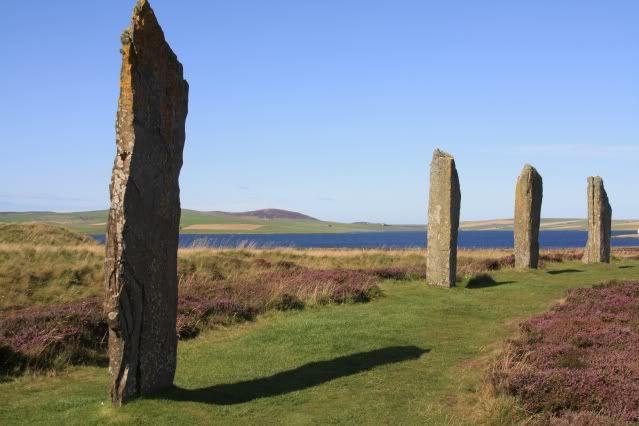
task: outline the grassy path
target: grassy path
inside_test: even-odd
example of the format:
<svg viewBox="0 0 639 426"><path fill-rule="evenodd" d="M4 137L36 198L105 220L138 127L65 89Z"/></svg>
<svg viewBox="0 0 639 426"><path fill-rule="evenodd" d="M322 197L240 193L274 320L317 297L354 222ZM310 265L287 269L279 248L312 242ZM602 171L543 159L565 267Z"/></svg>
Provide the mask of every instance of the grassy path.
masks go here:
<svg viewBox="0 0 639 426"><path fill-rule="evenodd" d="M239 424L455 424L471 422L472 405L480 395L481 365L476 360L489 356L504 338L515 333L515 320L545 310L562 297L567 288L590 285L609 279L639 279L639 261L626 261L609 265L584 266L578 263L553 264L550 271L523 272L503 271L492 274L497 284L472 288L458 287L450 290L430 288L419 282L386 282L382 286L386 296L368 304L324 307L300 312L270 314L251 324L210 332L194 340L180 344L176 388L156 398L137 401L117 410L110 408L107 399L107 374L105 369L90 367L76 368L52 377L24 378L0 385L0 425L21 422L77 424L115 422L178 424L200 423Z"/></svg>

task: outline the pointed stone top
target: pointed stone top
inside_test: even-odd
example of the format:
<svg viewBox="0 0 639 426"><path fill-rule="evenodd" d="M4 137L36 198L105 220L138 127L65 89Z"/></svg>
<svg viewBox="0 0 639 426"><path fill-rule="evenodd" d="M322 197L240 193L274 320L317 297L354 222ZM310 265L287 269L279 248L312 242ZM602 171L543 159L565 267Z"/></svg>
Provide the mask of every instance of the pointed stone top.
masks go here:
<svg viewBox="0 0 639 426"><path fill-rule="evenodd" d="M151 9L152 11L150 4L147 0L137 0L135 5L134 7L134 11L133 16L142 14L145 10Z"/></svg>
<svg viewBox="0 0 639 426"><path fill-rule="evenodd" d="M121 40L122 44L127 44L132 43L136 32L150 28L157 28L163 37L163 34L152 8L148 0L137 0L133 10L132 20L130 26L124 30L121 36Z"/></svg>
<svg viewBox="0 0 639 426"><path fill-rule="evenodd" d="M588 182L592 181L593 183L594 184L599 185L603 185L603 178L599 176L590 176L587 178Z"/></svg>
<svg viewBox="0 0 639 426"><path fill-rule="evenodd" d="M138 62L143 62L152 63L154 67L162 68L164 67L175 68L175 72L182 75L182 66L177 57L165 39L163 31L148 0L137 0L134 8L130 25L121 35L122 48L128 52L127 55L132 55L136 57Z"/></svg>
<svg viewBox="0 0 639 426"><path fill-rule="evenodd" d="M451 158L452 160L453 156L452 155L437 148L437 149L434 150L433 155L433 160L437 158Z"/></svg>

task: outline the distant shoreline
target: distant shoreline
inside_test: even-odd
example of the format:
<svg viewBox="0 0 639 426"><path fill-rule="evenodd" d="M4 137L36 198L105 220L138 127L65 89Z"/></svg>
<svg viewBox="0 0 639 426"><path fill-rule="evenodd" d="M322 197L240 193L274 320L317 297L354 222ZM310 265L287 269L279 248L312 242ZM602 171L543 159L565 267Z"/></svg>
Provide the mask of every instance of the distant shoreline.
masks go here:
<svg viewBox="0 0 639 426"><path fill-rule="evenodd" d="M636 234L628 234L614 235L613 238L628 238L639 239L639 233L634 233Z"/></svg>
<svg viewBox="0 0 639 426"><path fill-rule="evenodd" d="M241 248L273 249L288 248L317 249L413 249L426 247L426 228L417 231L379 232L315 233L264 234L232 233L225 234L213 233L180 233L179 244L180 248ZM512 230L459 230L458 249L505 249L512 250L514 243ZM542 230L540 234L540 249L583 249L587 241L587 232L582 230ZM639 240L627 238L612 239L613 248L639 247ZM104 243L104 234L91 236L101 243Z"/></svg>

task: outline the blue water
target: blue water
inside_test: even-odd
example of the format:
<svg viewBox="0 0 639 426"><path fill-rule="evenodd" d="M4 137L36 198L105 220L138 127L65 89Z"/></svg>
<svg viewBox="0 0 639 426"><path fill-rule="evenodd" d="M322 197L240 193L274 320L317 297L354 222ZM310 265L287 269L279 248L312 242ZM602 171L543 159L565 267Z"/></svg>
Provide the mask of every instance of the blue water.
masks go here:
<svg viewBox="0 0 639 426"><path fill-rule="evenodd" d="M180 234L180 247L256 247L260 248L279 247L318 248L414 248L426 246L426 232L370 232L326 234ZM460 248L513 248L513 231L493 230L495 231L459 231L458 244ZM587 239L587 231L540 231L540 244L542 248L580 248L585 246ZM639 246L639 240L634 238L612 238L613 247ZM96 240L104 244L105 235L93 235ZM629 232L627 231L613 231L613 236Z"/></svg>

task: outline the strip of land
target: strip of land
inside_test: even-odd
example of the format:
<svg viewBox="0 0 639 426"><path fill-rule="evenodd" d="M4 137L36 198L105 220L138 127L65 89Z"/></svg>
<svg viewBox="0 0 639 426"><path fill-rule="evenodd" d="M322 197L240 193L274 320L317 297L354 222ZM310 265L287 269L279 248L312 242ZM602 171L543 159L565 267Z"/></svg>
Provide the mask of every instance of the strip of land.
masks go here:
<svg viewBox="0 0 639 426"><path fill-rule="evenodd" d="M253 231L263 227L265 225L253 224L243 224L240 223L236 224L196 224L187 226L181 229L184 231Z"/></svg>
<svg viewBox="0 0 639 426"><path fill-rule="evenodd" d="M320 233L384 232L397 231L425 231L426 224L406 225L363 222L344 223L318 220L309 216L299 213L273 209L259 210L254 212L234 213L213 211L207 212L182 209L180 233L244 233L249 234ZM41 212L0 212L0 222L27 222L46 223L63 225L75 231L90 234L101 234L105 232L108 210L67 213ZM513 220L509 218L466 221L460 222L460 230L513 230ZM540 226L542 230L587 230L587 219L572 218L543 218ZM612 229L636 232L639 227L639 220L630 219L626 220L613 220Z"/></svg>

